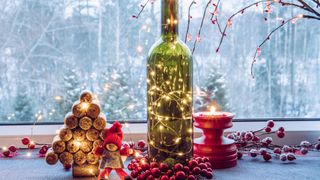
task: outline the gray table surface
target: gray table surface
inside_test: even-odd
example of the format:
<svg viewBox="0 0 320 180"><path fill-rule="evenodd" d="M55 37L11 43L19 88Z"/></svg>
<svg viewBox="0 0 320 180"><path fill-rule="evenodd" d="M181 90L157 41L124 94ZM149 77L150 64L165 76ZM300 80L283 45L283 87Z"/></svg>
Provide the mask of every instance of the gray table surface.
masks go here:
<svg viewBox="0 0 320 180"><path fill-rule="evenodd" d="M255 180L259 179L276 180L315 180L320 180L320 153L311 153L309 156L299 157L295 162L285 163L275 159L269 162L265 162L260 158L243 157L243 159L238 161L238 165L236 167L222 170L214 170L214 179L219 180ZM60 164L50 166L45 163L44 159L36 158L26 158L20 156L12 159L0 158L0 180L72 180L71 172L65 171ZM92 180L96 178L77 178L83 180ZM111 179L117 180L118 179L113 173Z"/></svg>

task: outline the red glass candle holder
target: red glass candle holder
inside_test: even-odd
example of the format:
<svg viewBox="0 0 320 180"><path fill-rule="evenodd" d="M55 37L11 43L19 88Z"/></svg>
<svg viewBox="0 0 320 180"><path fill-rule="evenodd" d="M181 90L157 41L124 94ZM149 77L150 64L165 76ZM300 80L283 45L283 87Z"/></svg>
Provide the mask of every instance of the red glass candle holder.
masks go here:
<svg viewBox="0 0 320 180"><path fill-rule="evenodd" d="M234 116L233 114L225 112L216 112L212 114L200 113L196 113L193 115L194 121L194 126L203 130L203 134L201 137L194 140L194 156L208 157L214 169L220 169L232 167L236 166L237 162L237 148L233 140L227 138L223 136L223 130L232 127L232 119Z"/></svg>

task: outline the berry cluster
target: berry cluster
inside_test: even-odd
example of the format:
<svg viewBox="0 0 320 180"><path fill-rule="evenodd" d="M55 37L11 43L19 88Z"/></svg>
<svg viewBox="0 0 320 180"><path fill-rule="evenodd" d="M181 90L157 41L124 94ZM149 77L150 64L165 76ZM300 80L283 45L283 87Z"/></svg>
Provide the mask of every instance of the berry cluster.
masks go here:
<svg viewBox="0 0 320 180"><path fill-rule="evenodd" d="M143 140L139 140L136 145L135 142L132 141L123 143L121 148L120 150L122 154L126 154L129 157L135 156L139 156L143 153L146 152L147 148L146 147L146 142Z"/></svg>
<svg viewBox="0 0 320 180"><path fill-rule="evenodd" d="M5 157L11 157L15 156L17 149L15 146L11 146L8 148L2 148L2 155Z"/></svg>
<svg viewBox="0 0 320 180"><path fill-rule="evenodd" d="M285 130L283 127L279 127L277 130L273 131L271 130L274 128L275 124L273 120L269 120L264 128L256 131L240 132L235 132L228 135L227 137L234 140L238 148L238 159L242 158L243 154L248 154L248 156L255 158L255 157L262 156L265 161L272 159L272 155L282 161L291 161L295 160L297 154L303 155L307 154L311 150L320 150L320 136L317 143L313 144L307 141L301 141L300 145L290 146L286 145L282 146L274 144L272 144L273 140L271 137L266 137L262 138L263 136L272 134L276 134L278 138L285 138Z"/></svg>
<svg viewBox="0 0 320 180"><path fill-rule="evenodd" d="M149 162L147 157L141 158L136 158L132 160L128 166L128 169L131 171L130 176L139 180L152 180L156 179L163 180L183 180L187 179L190 180L195 180L199 176L209 179L213 179L213 172L211 164L208 158L204 158L198 157L191 159L185 166L180 163L175 164L171 166L165 163Z"/></svg>
<svg viewBox="0 0 320 180"><path fill-rule="evenodd" d="M35 146L40 144L37 144L33 141L31 141L29 137L24 137L21 141L24 146L25 144L28 148L29 149L34 149L37 147ZM41 157L45 156L45 155L47 152L49 148L48 145L45 144L44 146L43 144L39 150L39 154Z"/></svg>

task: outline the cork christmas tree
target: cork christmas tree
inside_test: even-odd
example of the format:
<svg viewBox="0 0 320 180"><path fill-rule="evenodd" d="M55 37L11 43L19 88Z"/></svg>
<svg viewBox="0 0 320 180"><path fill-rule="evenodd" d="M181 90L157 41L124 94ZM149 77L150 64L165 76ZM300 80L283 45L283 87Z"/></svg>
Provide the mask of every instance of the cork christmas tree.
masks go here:
<svg viewBox="0 0 320 180"><path fill-rule="evenodd" d="M102 144L105 132L106 122L106 118L104 114L100 112L100 105L93 100L92 92L85 91L80 94L79 100L74 103L70 112L65 116L64 125L59 131L58 135L53 138L52 147L46 154L46 161L49 165L53 165L60 161L65 168L72 167L72 173L74 177L98 176L99 172L99 157L94 155L92 151L94 148Z"/></svg>

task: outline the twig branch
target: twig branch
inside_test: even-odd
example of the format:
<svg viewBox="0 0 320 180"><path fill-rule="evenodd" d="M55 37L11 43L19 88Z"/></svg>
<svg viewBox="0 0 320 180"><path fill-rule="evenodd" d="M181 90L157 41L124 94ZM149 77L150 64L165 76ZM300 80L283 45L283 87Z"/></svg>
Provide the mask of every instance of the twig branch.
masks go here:
<svg viewBox="0 0 320 180"><path fill-rule="evenodd" d="M195 0L193 0L189 6L188 11L188 16L187 29L185 34L185 38L184 42L186 43L187 41L187 37L189 32L190 26L190 22L192 17L191 14L191 9L194 4L196 4Z"/></svg>
<svg viewBox="0 0 320 180"><path fill-rule="evenodd" d="M209 6L212 1L213 0L209 0L204 10L201 22L197 35L197 37L194 41L192 52L192 56L194 54L198 40L198 38L202 37L201 36L201 33L205 17L206 17L206 13Z"/></svg>
<svg viewBox="0 0 320 180"><path fill-rule="evenodd" d="M144 10L146 6L150 1L151 0L147 0L145 3L140 5L141 7L141 8L138 14L136 15L132 15L132 17L138 19L139 18L141 14Z"/></svg>

